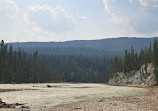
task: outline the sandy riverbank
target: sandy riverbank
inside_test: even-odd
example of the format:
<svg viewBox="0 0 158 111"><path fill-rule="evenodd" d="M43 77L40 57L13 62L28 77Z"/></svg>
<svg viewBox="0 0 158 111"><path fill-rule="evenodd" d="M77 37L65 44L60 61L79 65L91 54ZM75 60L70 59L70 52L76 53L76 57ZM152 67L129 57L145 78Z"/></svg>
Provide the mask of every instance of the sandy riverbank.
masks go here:
<svg viewBox="0 0 158 111"><path fill-rule="evenodd" d="M153 89L149 88L145 88L118 86L111 86L104 84L81 83L80 84L60 83L42 83L40 84L0 84L0 97L2 101L7 103L8 104L13 104L15 103L24 104L24 106L28 107L27 109L31 111L37 111L47 109L46 111L51 111L53 108L53 111L66 111L64 110L70 111L74 110L79 111L85 110L89 111L94 110L96 111L100 109L106 110L110 110L104 108L110 108L118 104L120 106L119 104L123 101L127 102L122 98L129 96L127 97L134 97L134 95L145 95L149 94L149 89L151 89L151 92L154 93ZM21 111L21 107L23 106L20 106L13 109L7 109L10 111ZM96 98L106 98L104 99L94 99ZM70 104L68 105L62 105L64 104Z"/></svg>
<svg viewBox="0 0 158 111"><path fill-rule="evenodd" d="M149 87L151 88L146 88L149 90L147 94L136 96L117 97L116 97L100 99L95 99L87 100L72 104L64 105L54 106L48 109L42 110L43 111L132 111L130 110L137 111L158 111L158 87L152 87L154 88Z"/></svg>

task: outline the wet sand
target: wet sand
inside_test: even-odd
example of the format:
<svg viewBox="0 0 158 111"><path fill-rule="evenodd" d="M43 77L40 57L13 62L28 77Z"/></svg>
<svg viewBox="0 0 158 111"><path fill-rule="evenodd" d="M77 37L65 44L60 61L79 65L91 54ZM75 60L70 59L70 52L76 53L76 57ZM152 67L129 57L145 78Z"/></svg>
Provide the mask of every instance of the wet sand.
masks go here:
<svg viewBox="0 0 158 111"><path fill-rule="evenodd" d="M97 99L92 99L83 101L76 103L64 105L54 106L47 109L41 110L44 111L158 111L158 87L148 87L148 92L146 94L134 96L116 97L109 98Z"/></svg>

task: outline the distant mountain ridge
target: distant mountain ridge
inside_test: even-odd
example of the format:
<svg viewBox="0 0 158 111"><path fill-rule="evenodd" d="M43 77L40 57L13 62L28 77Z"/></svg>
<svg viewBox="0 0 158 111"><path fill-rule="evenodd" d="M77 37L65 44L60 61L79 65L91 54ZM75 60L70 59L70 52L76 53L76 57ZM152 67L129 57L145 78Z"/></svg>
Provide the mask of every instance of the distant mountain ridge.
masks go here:
<svg viewBox="0 0 158 111"><path fill-rule="evenodd" d="M95 55L104 55L108 53L114 53L111 55L115 55L120 54L126 50L130 50L130 49L132 45L137 52L139 51L146 46L147 47L149 47L150 43L150 40L153 44L154 38L155 37L149 38L145 38L125 37L121 37L119 38L113 38L97 40L78 40L62 42L26 42L8 43L8 45L13 45L13 48L17 50L19 47L24 50L31 53L32 52L36 51L36 50L40 52L38 53L45 54L79 54L88 55L86 54Z"/></svg>

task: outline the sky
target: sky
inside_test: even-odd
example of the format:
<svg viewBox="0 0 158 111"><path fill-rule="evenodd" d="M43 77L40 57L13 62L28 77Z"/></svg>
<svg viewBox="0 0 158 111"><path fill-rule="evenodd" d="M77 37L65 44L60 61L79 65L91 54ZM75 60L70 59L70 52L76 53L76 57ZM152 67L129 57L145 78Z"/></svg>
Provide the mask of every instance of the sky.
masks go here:
<svg viewBox="0 0 158 111"><path fill-rule="evenodd" d="M109 38L122 37L153 37L158 36L158 0L0 0L0 39L9 42L16 42L37 41L41 41L45 42L50 41L58 41L81 40L88 40Z"/></svg>

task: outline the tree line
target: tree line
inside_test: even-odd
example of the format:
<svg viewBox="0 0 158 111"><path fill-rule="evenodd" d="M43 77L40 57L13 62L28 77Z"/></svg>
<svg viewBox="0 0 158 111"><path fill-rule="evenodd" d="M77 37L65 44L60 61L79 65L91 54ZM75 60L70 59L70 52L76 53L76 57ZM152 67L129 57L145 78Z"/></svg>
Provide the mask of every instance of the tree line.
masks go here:
<svg viewBox="0 0 158 111"><path fill-rule="evenodd" d="M108 80L108 67L110 63L109 59L107 59L103 57L94 56L70 55L52 55L54 54L48 55L50 54L44 55L39 55L37 51L36 51L32 54L27 53L19 48L18 50L14 51L12 47L12 45L8 47L8 45L4 43L3 39L0 44L0 83L26 83L53 82L107 82Z"/></svg>
<svg viewBox="0 0 158 111"><path fill-rule="evenodd" d="M125 52L123 58L115 57L111 59L111 63L110 76L112 78L114 73L118 72L122 72L122 70L125 74L131 71L135 70L139 70L142 65L145 65L145 71L147 71L147 65L148 63L152 63L154 67L154 72L156 80L156 84L158 85L158 39L156 38L155 37L153 45L152 43L151 45L151 41L150 44L149 48L145 47L146 48L142 49L141 50L139 53L135 52L134 48L132 47L134 46L132 46L130 51L125 50Z"/></svg>

